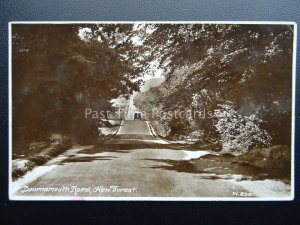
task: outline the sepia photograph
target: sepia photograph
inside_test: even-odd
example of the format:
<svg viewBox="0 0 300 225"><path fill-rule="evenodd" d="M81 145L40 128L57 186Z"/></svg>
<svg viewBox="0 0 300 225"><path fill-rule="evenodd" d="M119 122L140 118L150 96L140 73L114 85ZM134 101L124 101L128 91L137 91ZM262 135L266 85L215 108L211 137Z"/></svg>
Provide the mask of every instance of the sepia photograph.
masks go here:
<svg viewBox="0 0 300 225"><path fill-rule="evenodd" d="M286 201L294 199L294 133L296 42L297 26L292 22L105 22L10 22L9 29L9 200L53 200L128 201L259 201L278 200Z"/></svg>

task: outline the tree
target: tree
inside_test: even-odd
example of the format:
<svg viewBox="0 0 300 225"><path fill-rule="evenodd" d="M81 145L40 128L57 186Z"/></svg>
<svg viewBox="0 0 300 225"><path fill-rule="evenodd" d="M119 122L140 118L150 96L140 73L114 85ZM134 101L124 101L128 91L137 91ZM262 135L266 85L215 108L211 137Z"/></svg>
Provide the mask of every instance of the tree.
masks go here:
<svg viewBox="0 0 300 225"><path fill-rule="evenodd" d="M88 39L83 39L78 35L83 27L93 29L99 29L99 25L69 24L13 24L12 29L12 52L13 110L14 142L30 141L51 132L62 132L76 137L83 141L87 139L94 139L97 134L96 121L84 119L84 111L86 107L96 110L106 110L110 108L110 100L121 95L128 96L139 89L140 82L137 78L139 70L129 60L125 60L123 55L130 51L131 43L121 42L115 45L117 35L123 34L128 36L132 29L132 25L104 25L102 31L95 32L95 38L107 35L105 40L99 41L92 37Z"/></svg>
<svg viewBox="0 0 300 225"><path fill-rule="evenodd" d="M147 61L159 61L159 67L165 71L166 80L164 84L145 94L158 97L156 101L152 99L153 105L158 104L160 108L170 111L180 108L189 108L193 110L205 109L210 112L216 110L219 104L233 103L236 110L243 117L254 115L264 121L261 125L272 137L272 144L290 144L292 88L292 64L293 42L293 27L288 25L261 25L199 24L159 24L154 26L154 31L144 42L144 50L149 52ZM215 142L218 136L211 118L207 118L191 122L190 126L203 131L203 140ZM192 105L194 96L199 96L197 105ZM202 94L205 89L208 95ZM159 97L156 93L161 93Z"/></svg>

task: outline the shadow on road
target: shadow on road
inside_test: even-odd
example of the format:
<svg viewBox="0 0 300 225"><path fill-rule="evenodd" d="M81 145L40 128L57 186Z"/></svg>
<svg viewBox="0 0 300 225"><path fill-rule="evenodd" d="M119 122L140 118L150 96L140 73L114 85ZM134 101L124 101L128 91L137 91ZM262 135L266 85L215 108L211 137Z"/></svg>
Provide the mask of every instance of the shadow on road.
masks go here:
<svg viewBox="0 0 300 225"><path fill-rule="evenodd" d="M88 154L92 154L104 152L110 152L127 153L131 150L148 149L154 149L152 150L158 149L156 150L163 149L168 149L176 151L177 150L184 150L180 147L179 147L175 144L162 144L150 142L148 142L144 140L129 140L131 139L123 140L113 139L97 145L96 144L94 148L86 149L79 152L81 153Z"/></svg>
<svg viewBox="0 0 300 225"><path fill-rule="evenodd" d="M111 156L105 157L107 156L100 157L102 156L72 156L74 157L69 157L71 158L66 159L59 163L59 165L64 165L68 163L81 162L89 162L101 160L111 160L116 158L118 157Z"/></svg>
<svg viewBox="0 0 300 225"><path fill-rule="evenodd" d="M196 168L193 164L188 161L184 160L178 160L160 159L154 159L146 158L142 160L144 160L157 162L166 164L167 165L154 166L150 166L150 168L159 169L175 170L175 171L179 172L196 173L203 172L205 171L200 171L196 169Z"/></svg>
<svg viewBox="0 0 300 225"><path fill-rule="evenodd" d="M162 165L156 166L151 166L147 168L170 170L180 172L199 174L201 179L208 179L213 180L217 179L250 180L259 180L263 179L263 175L259 173L262 172L256 168L248 166L244 166L242 167L233 163L223 162L207 161L204 156L201 160L201 158L192 160L170 160L156 159L146 158L142 160L145 160L162 163Z"/></svg>
<svg viewBox="0 0 300 225"><path fill-rule="evenodd" d="M156 140L156 138L152 136L154 135L137 134L119 134L114 136L114 140L124 140L122 141L131 140Z"/></svg>

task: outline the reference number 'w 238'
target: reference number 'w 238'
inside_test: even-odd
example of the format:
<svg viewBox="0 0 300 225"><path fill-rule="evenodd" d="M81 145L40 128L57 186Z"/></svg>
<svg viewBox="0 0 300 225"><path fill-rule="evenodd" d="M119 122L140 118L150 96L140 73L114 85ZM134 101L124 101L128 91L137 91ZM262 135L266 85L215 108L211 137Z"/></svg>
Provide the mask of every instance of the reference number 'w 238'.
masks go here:
<svg viewBox="0 0 300 225"><path fill-rule="evenodd" d="M232 195L235 197L255 197L255 195L253 193L249 192L232 192Z"/></svg>

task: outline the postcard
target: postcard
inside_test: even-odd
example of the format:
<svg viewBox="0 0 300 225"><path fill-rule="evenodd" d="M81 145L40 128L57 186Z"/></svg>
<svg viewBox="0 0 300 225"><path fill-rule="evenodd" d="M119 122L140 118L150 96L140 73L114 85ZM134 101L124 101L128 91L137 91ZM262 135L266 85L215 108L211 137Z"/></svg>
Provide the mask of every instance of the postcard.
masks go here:
<svg viewBox="0 0 300 225"><path fill-rule="evenodd" d="M294 200L294 133L296 42L297 25L293 22L203 22L199 21L177 22L168 21L162 22L143 21L135 22L51 22L9 22L9 175L9 199L14 200L80 200L105 201L109 200L158 201L242 201Z"/></svg>

